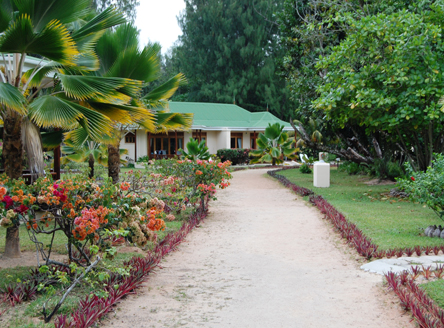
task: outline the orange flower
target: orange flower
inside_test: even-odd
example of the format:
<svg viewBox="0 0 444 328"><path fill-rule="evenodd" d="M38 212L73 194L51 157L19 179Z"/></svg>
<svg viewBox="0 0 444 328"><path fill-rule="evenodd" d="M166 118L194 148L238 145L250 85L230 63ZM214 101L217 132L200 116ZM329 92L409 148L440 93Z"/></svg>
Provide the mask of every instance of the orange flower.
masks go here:
<svg viewBox="0 0 444 328"><path fill-rule="evenodd" d="M196 170L195 174L198 175L202 175L203 174L202 171L198 170Z"/></svg>

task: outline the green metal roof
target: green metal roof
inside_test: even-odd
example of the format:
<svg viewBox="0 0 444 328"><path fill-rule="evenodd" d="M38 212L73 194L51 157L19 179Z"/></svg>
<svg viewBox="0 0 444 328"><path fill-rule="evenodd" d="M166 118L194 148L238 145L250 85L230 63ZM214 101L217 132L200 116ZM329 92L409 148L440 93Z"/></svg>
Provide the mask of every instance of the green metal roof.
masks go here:
<svg viewBox="0 0 444 328"><path fill-rule="evenodd" d="M199 127L206 128L241 128L263 130L267 127L269 123L273 124L277 122L285 126L285 129L291 129L291 125L287 122L281 120L269 112L250 112L236 105L232 104L202 103L188 102L169 102L169 107L171 112L184 113L194 113L193 128Z"/></svg>

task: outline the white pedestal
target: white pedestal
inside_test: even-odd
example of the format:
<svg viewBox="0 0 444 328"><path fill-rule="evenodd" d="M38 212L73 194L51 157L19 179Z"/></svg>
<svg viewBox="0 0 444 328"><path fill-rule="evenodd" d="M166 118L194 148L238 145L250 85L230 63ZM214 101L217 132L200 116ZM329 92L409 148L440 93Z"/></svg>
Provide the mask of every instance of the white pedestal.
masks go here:
<svg viewBox="0 0 444 328"><path fill-rule="evenodd" d="M315 187L319 187L326 188L330 186L330 164L326 163L318 162L314 164L314 185Z"/></svg>

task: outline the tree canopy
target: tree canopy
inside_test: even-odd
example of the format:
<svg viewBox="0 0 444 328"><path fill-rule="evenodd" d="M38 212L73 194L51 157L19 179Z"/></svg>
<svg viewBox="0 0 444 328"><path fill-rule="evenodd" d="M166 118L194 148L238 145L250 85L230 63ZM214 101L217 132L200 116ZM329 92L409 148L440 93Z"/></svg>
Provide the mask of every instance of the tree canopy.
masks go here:
<svg viewBox="0 0 444 328"><path fill-rule="evenodd" d="M275 59L281 55L274 12L280 9L283 1L277 0L241 0L237 1L227 0L220 1L216 0L203 1L199 0L187 0L185 10L178 19L183 32L178 44L167 58L167 64L173 65L185 74L189 83L186 97L182 96L180 100L191 101L231 103L235 103L251 111L264 111L268 107L271 112L284 119L288 118L292 110L284 80L276 75Z"/></svg>
<svg viewBox="0 0 444 328"><path fill-rule="evenodd" d="M282 40L286 47L286 53L280 64L281 71L291 86L291 94L297 103L296 117L322 117L334 133L343 135L352 131L353 138L359 138L360 148L372 149L371 155L381 157L384 151L406 155L416 167L423 170L431 163L433 152L444 151L442 123L443 115L439 99L443 96L442 77L443 68L439 59L443 54L442 41L443 11L438 1L426 0L415 2L400 0L363 2L354 0L345 2L308 0L287 0L279 20Z"/></svg>

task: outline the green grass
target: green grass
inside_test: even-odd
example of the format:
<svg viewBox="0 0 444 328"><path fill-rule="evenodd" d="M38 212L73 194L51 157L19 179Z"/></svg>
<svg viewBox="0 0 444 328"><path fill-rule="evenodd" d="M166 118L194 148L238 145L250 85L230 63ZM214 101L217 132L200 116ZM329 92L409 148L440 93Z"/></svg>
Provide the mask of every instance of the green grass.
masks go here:
<svg viewBox="0 0 444 328"><path fill-rule="evenodd" d="M22 251L35 251L35 245L30 239L25 225L21 225L19 234L20 238L20 245ZM67 254L66 247L65 249L66 238L63 232L58 231L55 236L53 250L61 254ZM4 252L5 245L5 241L6 229L0 227L0 252ZM39 234L38 238L44 245L48 245L51 240L51 235Z"/></svg>
<svg viewBox="0 0 444 328"><path fill-rule="evenodd" d="M370 178L365 176L350 176L346 173L331 169L331 186L327 188L319 188L313 187L313 174L303 174L297 169L290 169L279 173L298 185L313 190L316 194L321 195L346 216L348 220L354 223L383 250L399 247L426 246L435 246L444 244L444 239L426 237L422 235L424 227L435 224L439 225L444 223L431 210L418 204L396 198L391 198L386 195L395 185L376 185L370 186L363 183Z"/></svg>
<svg viewBox="0 0 444 328"><path fill-rule="evenodd" d="M430 297L440 306L438 307L444 308L444 280L440 279L435 281L426 283L427 284L421 284L420 287L424 289L429 297Z"/></svg>

